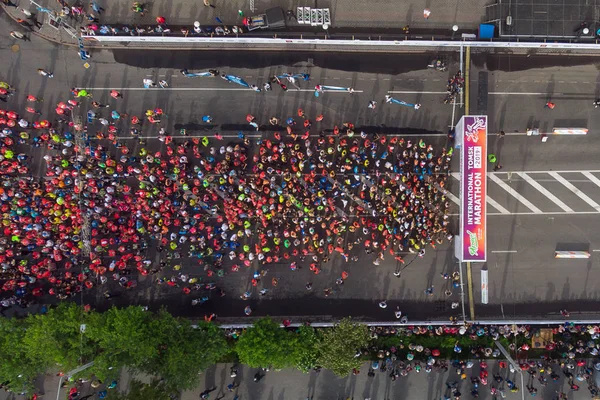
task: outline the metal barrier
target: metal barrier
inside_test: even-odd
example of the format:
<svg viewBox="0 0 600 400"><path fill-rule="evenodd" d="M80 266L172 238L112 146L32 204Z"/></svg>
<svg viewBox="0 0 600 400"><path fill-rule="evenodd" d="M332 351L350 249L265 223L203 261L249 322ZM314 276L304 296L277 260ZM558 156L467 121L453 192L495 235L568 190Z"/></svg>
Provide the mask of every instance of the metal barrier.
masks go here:
<svg viewBox="0 0 600 400"><path fill-rule="evenodd" d="M490 41L467 41L429 40L425 38L421 40L362 40L354 38L343 39L311 38L292 38L274 37L270 38L241 36L237 37L195 37L173 36L122 36L94 35L81 37L89 43L96 42L100 44L119 43L125 47L130 44L176 44L180 45L199 44L243 44L254 45L258 44L275 46L314 45L324 45L349 46L357 48L376 47L441 47L458 49L462 46L468 46L474 48L519 49L540 49L545 50L549 49L564 50L600 50L600 45L599 41L589 42L571 42L567 43L555 42L512 42Z"/></svg>
<svg viewBox="0 0 600 400"><path fill-rule="evenodd" d="M585 259L590 258L590 253L587 251L555 251L555 259Z"/></svg>

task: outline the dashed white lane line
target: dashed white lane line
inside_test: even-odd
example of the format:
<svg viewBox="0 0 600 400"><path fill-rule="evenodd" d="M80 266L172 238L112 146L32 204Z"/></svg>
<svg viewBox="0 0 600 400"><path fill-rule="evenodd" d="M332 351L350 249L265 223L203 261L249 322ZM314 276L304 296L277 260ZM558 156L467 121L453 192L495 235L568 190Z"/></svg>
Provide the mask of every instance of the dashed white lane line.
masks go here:
<svg viewBox="0 0 600 400"><path fill-rule="evenodd" d="M542 214L543 212L528 200L524 197L518 193L509 185L503 181L498 177L494 174L488 174L488 176L491 180L524 205L531 210L534 214Z"/></svg>
<svg viewBox="0 0 600 400"><path fill-rule="evenodd" d="M521 172L516 173L521 176L525 181L549 199L558 206L564 211L569 212L575 211L569 207L563 202L548 190L540 184L525 173Z"/></svg>
<svg viewBox="0 0 600 400"><path fill-rule="evenodd" d="M554 178L564 186L584 201L598 212L600 212L600 205L593 200L579 189L564 178L556 172L549 172L548 174Z"/></svg>

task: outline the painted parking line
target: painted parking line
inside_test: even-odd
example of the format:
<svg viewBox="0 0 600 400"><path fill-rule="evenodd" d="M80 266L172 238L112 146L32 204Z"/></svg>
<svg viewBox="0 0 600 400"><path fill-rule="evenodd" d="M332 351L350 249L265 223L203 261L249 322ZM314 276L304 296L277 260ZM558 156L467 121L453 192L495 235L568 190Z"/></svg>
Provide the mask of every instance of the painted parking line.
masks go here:
<svg viewBox="0 0 600 400"><path fill-rule="evenodd" d="M564 178L556 172L548 172L549 176L550 175L568 189L570 190L581 199L584 201L598 212L600 212L600 205L593 200L579 189Z"/></svg>
<svg viewBox="0 0 600 400"><path fill-rule="evenodd" d="M548 190L532 178L527 174L522 172L517 172L516 174L521 176L526 182L532 186L541 193L558 206L564 211L569 212L575 211L569 207L563 202Z"/></svg>
<svg viewBox="0 0 600 400"><path fill-rule="evenodd" d="M491 180L503 189L521 203L531 210L534 214L542 214L543 212L528 200L524 197L518 193L509 185L503 181L497 176L494 174L488 174L489 179Z"/></svg>

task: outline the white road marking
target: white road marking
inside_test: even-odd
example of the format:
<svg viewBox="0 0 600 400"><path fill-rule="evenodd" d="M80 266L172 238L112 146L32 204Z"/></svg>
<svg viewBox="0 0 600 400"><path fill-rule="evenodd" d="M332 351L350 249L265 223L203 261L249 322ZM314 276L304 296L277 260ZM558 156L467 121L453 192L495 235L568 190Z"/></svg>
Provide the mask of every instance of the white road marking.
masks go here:
<svg viewBox="0 0 600 400"><path fill-rule="evenodd" d="M518 193L509 185L503 181L494 174L488 174L488 177L499 186L510 194L516 199L535 213L538 214L542 214L543 212L524 197Z"/></svg>
<svg viewBox="0 0 600 400"><path fill-rule="evenodd" d="M525 173L529 175L539 173L543 173L545 174L549 172L546 170L530 170L528 171L518 171L508 172L510 171L502 172L496 172L493 174L498 175L499 175L511 173ZM558 174L566 173L570 173L583 172L579 170L556 170L555 173L560 173ZM600 173L600 170L588 170L585 172L594 173Z"/></svg>
<svg viewBox="0 0 600 400"><path fill-rule="evenodd" d="M486 202L494 208L498 210L501 214L507 215L511 212L505 208L496 201L490 197L486 195ZM456 180L460 182L460 173L456 172L451 173L451 174ZM458 201L456 203L460 205ZM488 215L490 214L489 212Z"/></svg>
<svg viewBox="0 0 600 400"><path fill-rule="evenodd" d="M550 172L548 173L563 185L574 193L588 204L598 212L600 212L600 205L593 200L579 189L557 173L558 172Z"/></svg>
<svg viewBox="0 0 600 400"><path fill-rule="evenodd" d="M497 202L490 197L488 196L486 196L486 200L488 204L500 211L500 214L510 214L510 211L505 208Z"/></svg>
<svg viewBox="0 0 600 400"><path fill-rule="evenodd" d="M171 135L171 138L175 139L192 138L201 138L206 137L216 139L214 132L218 132L220 129L216 129L209 131L204 135ZM132 136L120 136L116 138L120 140L153 139L159 139L159 136L140 136L136 137ZM417 134L389 134L385 136L394 137L420 137L423 135ZM268 133L260 134L244 133L244 137L255 138L263 138L267 137ZM222 134L221 136L224 138L238 138L238 135ZM340 135L329 134L324 137L340 137ZM308 137L319 137L320 135L316 134L312 134ZM90 137L91 140L100 140L95 137ZM445 136L445 134L435 135L438 136ZM432 134L427 136L433 136Z"/></svg>
<svg viewBox="0 0 600 400"><path fill-rule="evenodd" d="M521 172L517 172L518 176L519 175L528 183L545 196L562 209L563 211L570 212L574 211L558 198L548 190L540 184L525 173Z"/></svg>
<svg viewBox="0 0 600 400"><path fill-rule="evenodd" d="M488 92L488 95L519 95L532 96L547 95L547 93L541 92Z"/></svg>
<svg viewBox="0 0 600 400"><path fill-rule="evenodd" d="M460 201L458 197L457 197L452 193L449 191L447 191L445 195L453 202L458 205L460 205Z"/></svg>
<svg viewBox="0 0 600 400"><path fill-rule="evenodd" d="M83 88L88 91L97 90L104 91L102 90L133 91L253 91L253 89L249 88L242 87L238 88L193 88L189 87L175 88L176 87L158 88L159 87L153 88L136 87L126 88L102 88L99 87L95 88ZM288 92L314 92L316 89L298 89L294 90L289 88ZM339 90L323 90L324 92L331 93L343 93L348 94L348 92ZM363 90L356 90L355 88L354 93L363 93Z"/></svg>
<svg viewBox="0 0 600 400"><path fill-rule="evenodd" d="M554 212L543 212L543 214L532 212L512 212L509 214L505 214L497 212L493 212L487 213L487 216L503 216L507 217L512 216L531 216L550 215L554 215L558 216L565 215L599 215L600 212L594 211L577 211L571 212L558 211ZM460 214L454 213L448 215L452 216L457 216Z"/></svg>
<svg viewBox="0 0 600 400"><path fill-rule="evenodd" d="M512 95L533 96L545 96L548 94L544 92L498 92L494 91L492 92L488 92L488 95ZM449 93L446 91L420 91L398 90L389 90L388 93L393 94L432 94L439 95ZM562 93L555 93L554 96L564 95Z"/></svg>
<svg viewBox="0 0 600 400"><path fill-rule="evenodd" d="M449 92L445 91L407 91L395 90L391 90L387 92L393 94L446 94Z"/></svg>
<svg viewBox="0 0 600 400"><path fill-rule="evenodd" d="M593 175L591 171L582 171L581 173L587 178L591 181L598 186L600 186L600 179Z"/></svg>
<svg viewBox="0 0 600 400"><path fill-rule="evenodd" d="M494 250L496 251L491 251L491 253L516 253L519 251L515 250Z"/></svg>

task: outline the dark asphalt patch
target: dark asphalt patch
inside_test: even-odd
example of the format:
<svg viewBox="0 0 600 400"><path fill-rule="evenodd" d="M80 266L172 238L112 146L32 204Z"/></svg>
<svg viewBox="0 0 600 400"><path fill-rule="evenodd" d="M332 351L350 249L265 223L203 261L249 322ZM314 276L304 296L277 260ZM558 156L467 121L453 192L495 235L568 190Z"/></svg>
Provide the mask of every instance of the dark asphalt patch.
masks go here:
<svg viewBox="0 0 600 400"><path fill-rule="evenodd" d="M600 58L591 56L571 56L560 53L545 55L534 55L536 54L522 55L489 54L474 54L471 56L472 64L477 67L486 69L489 71L522 71L531 69L557 67L566 67L597 64L600 65Z"/></svg>
<svg viewBox="0 0 600 400"><path fill-rule="evenodd" d="M480 115L487 115L488 113L488 72L484 71L479 72L478 81L477 109L477 113Z"/></svg>

